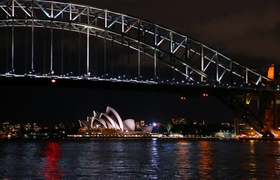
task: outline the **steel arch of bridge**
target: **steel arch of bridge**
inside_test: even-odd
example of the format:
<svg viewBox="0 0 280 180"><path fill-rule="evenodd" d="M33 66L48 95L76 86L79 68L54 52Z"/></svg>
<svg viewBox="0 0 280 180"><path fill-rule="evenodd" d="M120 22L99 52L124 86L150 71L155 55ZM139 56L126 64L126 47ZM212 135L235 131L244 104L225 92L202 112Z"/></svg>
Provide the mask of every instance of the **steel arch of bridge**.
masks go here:
<svg viewBox="0 0 280 180"><path fill-rule="evenodd" d="M266 121L275 121L276 117L276 98L278 94L274 87L266 84L273 84L272 80L258 73L254 70L244 66L202 43L182 34L154 23L124 14L111 11L83 5L60 2L39 0L5 0L0 2L0 28L6 28L12 32L10 35L11 47L10 57L7 56L7 67L5 71L0 71L0 76L22 76L56 78L65 78L64 74L59 74L55 69L53 30L70 31L85 35L86 39L86 52L85 59L86 65L82 73L73 75L69 74L71 79L101 80L109 81L117 79L107 75L105 64L102 79L94 76L92 70L94 65L91 61L91 53L92 47L90 41L90 37L97 37L104 40L104 65L106 62L106 42L110 41L133 50L137 53L137 77L132 82L144 83L141 77L143 73L141 65L141 55L147 55L152 61L153 77L149 78L149 83L156 84L166 83L169 85L175 84L186 85L199 84L199 86L221 87L225 89L237 89L243 91L229 91L220 93L216 89L214 94L248 123L258 131L263 127L272 134L272 129L276 129L277 123L274 123L275 128L271 128ZM31 61L29 69L25 73L18 74L15 65L16 60L15 55L15 36L14 31L16 27L30 28L32 33L31 38ZM35 39L34 35L35 28L47 29L51 29L50 46L50 55L48 72L43 74L37 74L34 43ZM164 64L171 70L169 81L162 82L159 75L160 62ZM260 108L257 112L245 103L245 98L257 98ZM121 76L117 78L118 81L131 82L126 76ZM270 112L269 117L265 117L266 109ZM271 108L272 101L274 103Z"/></svg>
<svg viewBox="0 0 280 180"><path fill-rule="evenodd" d="M177 76L183 76L184 83L189 82L211 84L223 86L234 86L239 87L245 85L252 84L263 86L272 80L264 76L247 67L243 66L204 44L177 32L159 25L127 15L93 7L75 4L51 1L37 0L7 0L0 3L0 15L1 13L0 27L9 27L13 29L15 27L31 27L33 32L35 28L62 29L85 34L87 36L86 55L86 71L81 74L86 74L85 78L91 79L90 47L89 36L96 36L128 47L138 52L138 59L137 78L141 77L141 65L140 67L141 58L140 54L144 54L150 56L153 60L153 77L150 82L158 83L158 62L165 63L173 72L170 79L173 84ZM11 74L15 74L14 60L14 37L12 37L12 47L11 64L6 73ZM49 71L52 76L59 75L54 72L53 45L51 46L50 69ZM34 65L34 44L32 44L32 55L31 72L35 72ZM32 33L32 41L34 41L34 36Z"/></svg>

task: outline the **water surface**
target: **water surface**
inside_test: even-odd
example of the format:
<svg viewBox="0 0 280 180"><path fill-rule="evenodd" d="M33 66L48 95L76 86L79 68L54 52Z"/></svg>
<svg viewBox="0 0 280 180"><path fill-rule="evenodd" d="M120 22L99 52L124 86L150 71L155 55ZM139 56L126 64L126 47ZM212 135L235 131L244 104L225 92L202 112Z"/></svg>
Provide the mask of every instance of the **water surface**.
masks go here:
<svg viewBox="0 0 280 180"><path fill-rule="evenodd" d="M161 139L88 139L84 140L80 139L64 140L11 140L0 140L0 179L100 179L178 179L220 179L224 180L247 179L264 179L269 180L280 179L280 141L274 141L254 140L248 141L226 140L215 140Z"/></svg>

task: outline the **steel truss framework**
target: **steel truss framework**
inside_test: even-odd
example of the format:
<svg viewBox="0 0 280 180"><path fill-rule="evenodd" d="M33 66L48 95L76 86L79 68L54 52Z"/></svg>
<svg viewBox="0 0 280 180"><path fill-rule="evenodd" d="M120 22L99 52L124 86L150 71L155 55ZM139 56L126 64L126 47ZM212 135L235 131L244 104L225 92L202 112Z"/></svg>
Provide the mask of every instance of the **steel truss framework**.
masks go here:
<svg viewBox="0 0 280 180"><path fill-rule="evenodd" d="M76 77L92 80L96 78L92 76L91 68L90 53L91 50L90 41L91 36L99 37L105 41L111 41L134 50L137 52L137 80L139 80L143 72L141 72L141 54L149 56L153 62L153 76L150 80L150 84L160 84L158 70L159 63L165 63L172 71L169 84L174 84L178 76L183 77L182 84L191 83L224 88L242 88L255 89L267 91L274 91L274 87L266 84L271 84L272 80L262 75L247 67L243 66L217 51L198 41L170 29L161 26L138 18L107 10L83 5L60 2L39 0L5 0L0 3L0 28L10 27L13 33L15 27L30 27L32 30L31 63L30 68L26 74L36 72L34 68L34 28L48 28L52 30L61 30L81 33L86 36L86 70ZM252 112L244 102L239 100L239 95L233 96L224 95L221 99L223 101L237 112L241 117L248 117L248 112L252 116L248 121L253 123L256 130L260 126L266 126L266 120L257 113ZM13 75L17 75L14 64L15 60L14 53L14 35L12 32L11 37L11 62L6 72L0 72L1 76ZM54 70L53 40L51 36L50 66L49 73L45 77L61 77ZM104 76L106 80L106 70L104 70ZM237 109L236 107L235 103L239 104ZM247 96L243 94L242 99ZM38 75L32 74L36 77Z"/></svg>
<svg viewBox="0 0 280 180"><path fill-rule="evenodd" d="M186 80L197 82L215 83L225 85L230 83L230 80L235 80L236 85L253 83L257 85L266 84L270 79L257 73L253 70L241 65L215 50L203 44L177 32L163 27L156 24L123 14L110 11L82 5L50 1L28 0L9 0L0 3L0 8L6 17L0 20L0 27L13 27L24 26L69 30L83 33L88 36L97 36L123 45L136 50L139 53L143 53L154 58L154 77L157 77L157 62L160 61L165 63L174 70L174 79L175 77L175 72L184 76ZM87 49L87 72L84 74L90 74L90 59L89 55L90 47L88 42ZM50 70L54 75L52 63ZM138 74L140 77L140 66ZM139 57L138 61L142 60ZM13 70L13 63L11 68Z"/></svg>

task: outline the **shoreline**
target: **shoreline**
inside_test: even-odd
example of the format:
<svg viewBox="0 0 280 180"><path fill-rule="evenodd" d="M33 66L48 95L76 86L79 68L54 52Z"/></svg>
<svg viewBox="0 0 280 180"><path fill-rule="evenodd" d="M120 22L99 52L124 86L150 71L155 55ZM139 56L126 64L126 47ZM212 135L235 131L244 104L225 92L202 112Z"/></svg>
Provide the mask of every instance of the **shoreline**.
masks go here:
<svg viewBox="0 0 280 180"><path fill-rule="evenodd" d="M82 139L133 139L150 139L171 140L223 140L227 141L227 140L248 141L252 140L259 141L280 141L280 138L266 137L261 138L245 137L224 137L204 136L164 136L159 134L131 135L126 134L118 135L100 135L102 134L96 135L84 135L70 134L72 135L58 136L44 136L38 135L26 137L10 137L0 138L2 140L6 139L10 140L11 139L18 139L16 140L23 139L27 140L30 139L35 139L39 140L43 139L48 140L53 140L58 139L56 140L63 139L67 139L71 140L71 139L75 140Z"/></svg>

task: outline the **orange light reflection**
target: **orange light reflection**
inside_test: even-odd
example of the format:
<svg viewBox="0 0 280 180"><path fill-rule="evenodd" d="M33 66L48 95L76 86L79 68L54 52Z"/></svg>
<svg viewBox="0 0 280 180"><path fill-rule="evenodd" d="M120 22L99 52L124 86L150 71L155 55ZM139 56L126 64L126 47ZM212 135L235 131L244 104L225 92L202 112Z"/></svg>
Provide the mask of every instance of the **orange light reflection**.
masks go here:
<svg viewBox="0 0 280 180"><path fill-rule="evenodd" d="M176 160L179 166L179 171L177 175L176 173L176 178L187 179L191 178L190 177L190 173L188 172L191 166L190 162L189 161L189 155L190 157L189 151L188 142L181 140L179 140L177 145L178 147L177 155Z"/></svg>
<svg viewBox="0 0 280 180"><path fill-rule="evenodd" d="M199 174L200 174L202 179L210 179L213 178L209 175L212 174L209 172L213 171L213 166L212 168L213 163L212 152L212 147L210 142L206 141L202 141L199 143L200 149L199 157L200 155L199 164Z"/></svg>

